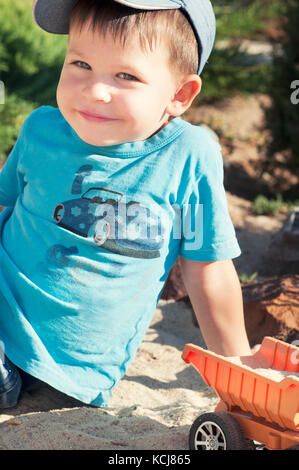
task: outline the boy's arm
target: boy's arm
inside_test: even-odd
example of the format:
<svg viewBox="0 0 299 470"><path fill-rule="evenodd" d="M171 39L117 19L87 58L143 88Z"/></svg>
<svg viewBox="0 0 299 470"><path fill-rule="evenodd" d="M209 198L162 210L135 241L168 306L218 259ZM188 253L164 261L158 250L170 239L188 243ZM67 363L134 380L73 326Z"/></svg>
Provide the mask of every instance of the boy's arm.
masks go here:
<svg viewBox="0 0 299 470"><path fill-rule="evenodd" d="M245 328L241 286L232 260L228 260L208 262L191 261L181 257L181 268L183 279L206 344L207 348L218 354L225 356L237 356L250 355L251 351L248 340Z"/></svg>

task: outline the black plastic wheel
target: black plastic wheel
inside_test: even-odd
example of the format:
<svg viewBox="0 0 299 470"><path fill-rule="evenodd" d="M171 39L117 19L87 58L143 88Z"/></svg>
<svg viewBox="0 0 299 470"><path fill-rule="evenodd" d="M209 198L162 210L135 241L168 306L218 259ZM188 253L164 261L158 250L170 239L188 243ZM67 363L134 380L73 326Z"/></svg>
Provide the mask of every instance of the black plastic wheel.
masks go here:
<svg viewBox="0 0 299 470"><path fill-rule="evenodd" d="M231 415L225 412L213 412L202 414L196 419L191 427L189 435L189 448L192 450L254 450L254 445L253 441L245 439L243 432L237 420Z"/></svg>

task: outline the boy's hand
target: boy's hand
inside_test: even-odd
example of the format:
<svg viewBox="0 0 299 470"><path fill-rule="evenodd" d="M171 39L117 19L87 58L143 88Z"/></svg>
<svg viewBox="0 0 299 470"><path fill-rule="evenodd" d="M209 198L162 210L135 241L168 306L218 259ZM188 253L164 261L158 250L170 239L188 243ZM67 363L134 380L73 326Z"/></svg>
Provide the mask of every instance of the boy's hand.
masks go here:
<svg viewBox="0 0 299 470"><path fill-rule="evenodd" d="M244 318L242 294L241 286L234 266L232 260L228 260L209 262L197 262L181 258L181 269L184 282L205 341L208 348L218 354L225 356L248 356L252 355L245 329Z"/></svg>

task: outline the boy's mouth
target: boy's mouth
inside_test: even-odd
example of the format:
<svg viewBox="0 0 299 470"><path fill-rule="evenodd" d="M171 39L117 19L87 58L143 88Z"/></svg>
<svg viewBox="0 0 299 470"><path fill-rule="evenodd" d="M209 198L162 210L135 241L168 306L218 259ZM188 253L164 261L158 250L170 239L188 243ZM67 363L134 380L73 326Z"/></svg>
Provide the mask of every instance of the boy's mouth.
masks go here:
<svg viewBox="0 0 299 470"><path fill-rule="evenodd" d="M79 114L85 119L91 121L101 122L105 122L114 121L115 119L99 115L99 114L92 113L88 111L84 110L78 110Z"/></svg>

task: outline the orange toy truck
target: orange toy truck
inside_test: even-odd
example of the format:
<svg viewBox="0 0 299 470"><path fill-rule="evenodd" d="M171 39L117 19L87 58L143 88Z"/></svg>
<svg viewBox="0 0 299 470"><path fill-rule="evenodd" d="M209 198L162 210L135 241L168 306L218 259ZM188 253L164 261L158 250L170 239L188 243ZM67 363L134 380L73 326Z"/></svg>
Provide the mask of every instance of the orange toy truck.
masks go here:
<svg viewBox="0 0 299 470"><path fill-rule="evenodd" d="M191 363L202 376L206 383L215 390L220 400L214 411L200 415L194 422L190 430L189 439L189 447L193 450L252 450L256 448L254 441L270 450L281 450L286 449L299 450L299 348L291 344L269 337L265 337L259 350L252 356L245 356L230 358L225 357L191 344L185 345L182 356L185 362ZM275 374L281 374L278 378Z"/></svg>

